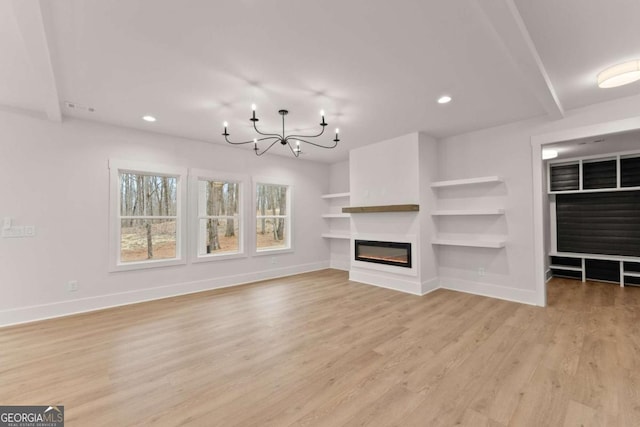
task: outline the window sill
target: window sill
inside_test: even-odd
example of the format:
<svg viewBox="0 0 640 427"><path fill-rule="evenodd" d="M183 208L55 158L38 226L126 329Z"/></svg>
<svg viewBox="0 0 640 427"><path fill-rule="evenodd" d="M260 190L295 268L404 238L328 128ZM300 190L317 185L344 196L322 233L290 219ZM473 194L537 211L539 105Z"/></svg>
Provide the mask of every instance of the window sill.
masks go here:
<svg viewBox="0 0 640 427"><path fill-rule="evenodd" d="M210 255L212 254L198 256L191 259L191 263L203 263L219 261L226 260L234 259L247 258L247 254L243 252L241 253L218 254Z"/></svg>
<svg viewBox="0 0 640 427"><path fill-rule="evenodd" d="M294 251L292 247L288 247L286 248L268 249L256 250L254 251L253 256L264 256L282 254L289 253L293 253Z"/></svg>
<svg viewBox="0 0 640 427"><path fill-rule="evenodd" d="M186 265L186 259L169 259L167 260L162 260L144 261L127 263L123 263L110 266L109 272L133 271L138 270L167 267L182 265Z"/></svg>

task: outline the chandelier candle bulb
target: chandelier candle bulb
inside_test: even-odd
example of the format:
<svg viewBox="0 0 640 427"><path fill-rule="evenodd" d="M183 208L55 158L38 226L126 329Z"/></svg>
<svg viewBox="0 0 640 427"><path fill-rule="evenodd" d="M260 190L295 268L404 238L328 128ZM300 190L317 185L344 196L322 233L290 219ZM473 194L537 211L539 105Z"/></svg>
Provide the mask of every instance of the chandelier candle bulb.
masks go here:
<svg viewBox="0 0 640 427"><path fill-rule="evenodd" d="M251 105L252 111L252 120L255 121L256 119L255 111L256 109L256 105L254 104Z"/></svg>

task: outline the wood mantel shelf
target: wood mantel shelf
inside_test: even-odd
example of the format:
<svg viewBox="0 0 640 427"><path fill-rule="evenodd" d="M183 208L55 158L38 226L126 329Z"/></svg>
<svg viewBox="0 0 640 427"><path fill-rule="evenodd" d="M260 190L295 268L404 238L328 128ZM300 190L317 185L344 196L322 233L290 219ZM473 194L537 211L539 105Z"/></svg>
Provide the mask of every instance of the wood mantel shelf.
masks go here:
<svg viewBox="0 0 640 427"><path fill-rule="evenodd" d="M342 213L371 213L394 212L412 212L419 211L419 205L415 204L403 204L399 205L393 205L371 206L342 207Z"/></svg>

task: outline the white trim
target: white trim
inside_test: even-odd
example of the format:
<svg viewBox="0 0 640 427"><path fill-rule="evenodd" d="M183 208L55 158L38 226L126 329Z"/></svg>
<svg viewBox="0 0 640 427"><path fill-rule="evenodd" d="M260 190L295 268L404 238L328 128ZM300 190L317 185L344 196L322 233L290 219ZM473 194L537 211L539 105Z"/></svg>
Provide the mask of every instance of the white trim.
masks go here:
<svg viewBox="0 0 640 427"><path fill-rule="evenodd" d="M23 307L0 311L0 327L71 315L160 299L223 288L283 277L325 269L330 265L327 261L313 263L262 271L175 284L107 295L58 302L40 305Z"/></svg>
<svg viewBox="0 0 640 427"><path fill-rule="evenodd" d="M476 282L453 278L440 278L440 288L473 294L531 305L538 305L537 296L535 291L498 286L486 283Z"/></svg>
<svg viewBox="0 0 640 427"><path fill-rule="evenodd" d="M252 230L251 247L250 252L252 256L259 256L283 254L294 252L294 239L293 232L294 228L293 224L295 216L293 210L294 186L289 179L255 176L252 179L252 207L251 212ZM273 248L257 249L257 219L262 219L262 215L259 216L255 214L258 210L257 201L257 184L287 186L287 216L273 215L264 215L264 218L275 218L282 217L287 218L285 235L286 239L286 246L282 248Z"/></svg>
<svg viewBox="0 0 640 427"><path fill-rule="evenodd" d="M187 186L188 172L187 168L142 162L113 159L109 159L108 166L110 173L109 204L109 272L116 272L182 265L187 264L187 195L188 191ZM176 258L159 260L152 260L122 263L120 259L120 236L121 232L120 205L120 173L132 173L149 174L157 176L175 177L177 181L176 186L177 193L176 198Z"/></svg>
<svg viewBox="0 0 640 427"><path fill-rule="evenodd" d="M551 256L563 257L572 258L583 258L599 260L612 261L624 261L629 262L640 263L640 257L627 256L615 255L610 255L596 254L584 253L562 252L553 251L548 254Z"/></svg>
<svg viewBox="0 0 640 427"><path fill-rule="evenodd" d="M435 277L428 280L422 281L421 286L421 295L423 296L434 291L438 289L440 289L440 281L438 277Z"/></svg>
<svg viewBox="0 0 640 427"><path fill-rule="evenodd" d="M340 259L331 259L330 262L330 267L328 268L336 269L344 271L349 271L350 269L350 263L348 260Z"/></svg>
<svg viewBox="0 0 640 427"><path fill-rule="evenodd" d="M551 269L549 269L545 271L545 283L546 283L553 278L553 275Z"/></svg>
<svg viewBox="0 0 640 427"><path fill-rule="evenodd" d="M546 160L550 164L554 164L554 165L566 163L568 164L577 163L581 160L590 161L594 162L600 160L615 160L617 156L630 157L635 157L640 156L640 151L636 150L626 150L617 152L575 157L570 158L553 160Z"/></svg>
<svg viewBox="0 0 640 427"><path fill-rule="evenodd" d="M416 280L404 279L397 278L386 275L354 269L353 266L349 272L349 280L361 283L411 294L419 296L422 294L421 289L421 283Z"/></svg>
<svg viewBox="0 0 640 427"><path fill-rule="evenodd" d="M551 252L557 252L557 206L556 199L555 195L549 195L549 206L550 210L549 215L550 213L549 219L550 225L549 229L550 233L550 246Z"/></svg>
<svg viewBox="0 0 640 427"><path fill-rule="evenodd" d="M640 129L640 116L632 118L608 122L538 135L531 136L533 187L533 209L534 225L533 229L534 237L534 274L536 286L536 305L546 306L545 264L544 227L543 222L544 191L545 185L542 174L543 161L542 156L542 146L546 144L610 134L615 134Z"/></svg>
<svg viewBox="0 0 640 427"><path fill-rule="evenodd" d="M190 262L195 263L199 263L235 259L248 257L247 250L247 237L246 216L245 212L250 211L246 195L246 190L249 186L249 176L244 174L240 174L221 171L198 169L191 168L189 172L189 237L190 235L189 256ZM238 222L238 227L240 236L238 240L239 248L238 252L199 255L199 230L201 217L199 209L199 190L198 185L200 180L207 181L232 182L239 184L238 189L238 213L235 218Z"/></svg>

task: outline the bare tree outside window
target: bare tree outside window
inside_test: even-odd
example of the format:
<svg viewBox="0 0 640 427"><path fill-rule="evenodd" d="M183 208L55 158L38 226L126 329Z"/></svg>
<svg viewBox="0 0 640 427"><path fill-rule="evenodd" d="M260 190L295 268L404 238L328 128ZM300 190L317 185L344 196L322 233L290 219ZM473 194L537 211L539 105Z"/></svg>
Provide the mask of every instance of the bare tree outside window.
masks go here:
<svg viewBox="0 0 640 427"><path fill-rule="evenodd" d="M236 182L220 181L198 180L198 219L199 223L198 244L198 256L236 253L240 252L239 188L240 184Z"/></svg>
<svg viewBox="0 0 640 427"><path fill-rule="evenodd" d="M284 185L265 184L259 183L256 186L256 217L257 221L256 226L256 242L257 250L276 249L281 249L289 247L289 236L287 236L290 218L290 213L287 211L289 187Z"/></svg>
<svg viewBox="0 0 640 427"><path fill-rule="evenodd" d="M177 178L175 177L136 173L123 172L119 174L120 192L120 261L124 263L151 260L171 259L177 257L176 246L177 204Z"/></svg>

